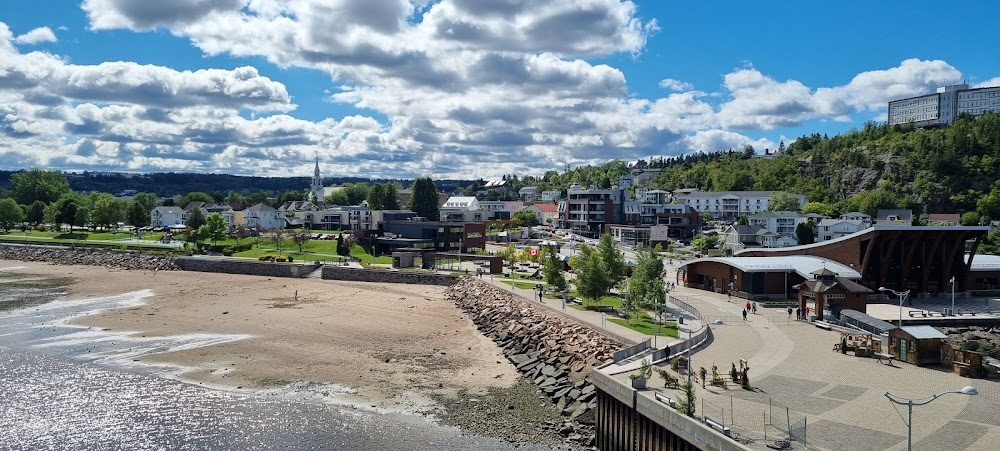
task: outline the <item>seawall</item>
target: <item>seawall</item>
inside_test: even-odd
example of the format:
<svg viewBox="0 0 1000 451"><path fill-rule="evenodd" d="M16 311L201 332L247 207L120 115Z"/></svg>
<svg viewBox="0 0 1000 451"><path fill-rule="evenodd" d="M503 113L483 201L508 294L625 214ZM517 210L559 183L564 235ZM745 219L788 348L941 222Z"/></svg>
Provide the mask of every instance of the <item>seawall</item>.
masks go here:
<svg viewBox="0 0 1000 451"><path fill-rule="evenodd" d="M174 270L178 269L172 256L128 251L118 251L98 250L89 248L75 249L64 247L11 244L0 244L0 259L34 262L44 262L62 265L80 265L97 266L135 270Z"/></svg>
<svg viewBox="0 0 1000 451"><path fill-rule="evenodd" d="M533 381L564 415L565 421L558 427L558 432L571 440L588 445L594 444L594 410L596 406L596 389L588 378L592 369L611 360L614 352L624 345L585 326L545 312L522 298L471 277L465 277L446 291L446 298L452 301L470 317L484 335L494 340L524 377Z"/></svg>
<svg viewBox="0 0 1000 451"><path fill-rule="evenodd" d="M178 268L187 271L193 271L264 276L271 277L277 277L300 278L308 275L317 269L320 265L312 263L294 263L261 261L231 258L205 257L186 257L175 257L174 262Z"/></svg>
<svg viewBox="0 0 1000 451"><path fill-rule="evenodd" d="M324 266L321 271L321 278L327 280L334 280L364 282L393 283L450 286L455 284L460 280L456 276L441 274L402 271L363 269L335 266Z"/></svg>

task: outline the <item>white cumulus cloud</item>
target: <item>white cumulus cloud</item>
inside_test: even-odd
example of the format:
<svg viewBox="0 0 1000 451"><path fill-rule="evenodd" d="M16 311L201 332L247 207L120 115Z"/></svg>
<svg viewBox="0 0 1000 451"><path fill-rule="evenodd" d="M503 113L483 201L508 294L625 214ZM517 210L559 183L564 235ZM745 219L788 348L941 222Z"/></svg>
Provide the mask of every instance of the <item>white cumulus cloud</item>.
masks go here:
<svg viewBox="0 0 1000 451"><path fill-rule="evenodd" d="M38 27L28 32L18 36L13 40L17 44L36 44L44 42L57 42L57 38L53 31L48 27Z"/></svg>
<svg viewBox="0 0 1000 451"><path fill-rule="evenodd" d="M669 78L665 78L659 82L659 86L673 91L680 92L689 91L694 89L693 84L686 82Z"/></svg>

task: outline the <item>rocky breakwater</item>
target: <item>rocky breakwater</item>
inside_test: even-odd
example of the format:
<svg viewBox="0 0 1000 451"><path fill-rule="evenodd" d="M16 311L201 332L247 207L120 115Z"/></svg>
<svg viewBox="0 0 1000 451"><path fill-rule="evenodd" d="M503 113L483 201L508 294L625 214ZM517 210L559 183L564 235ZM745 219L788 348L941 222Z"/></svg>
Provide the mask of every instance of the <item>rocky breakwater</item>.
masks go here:
<svg viewBox="0 0 1000 451"><path fill-rule="evenodd" d="M614 352L624 345L570 319L552 314L524 299L473 278L465 278L446 291L446 298L452 301L470 317L484 335L494 340L526 379L533 381L542 393L562 413L563 421L548 427L570 441L586 445L594 445L594 409L596 405L596 389L588 380L592 367L611 361Z"/></svg>
<svg viewBox="0 0 1000 451"><path fill-rule="evenodd" d="M943 327L938 329L948 336L947 341L960 349L978 352L989 356L993 358L1000 358L1000 327L989 327L970 326L966 327Z"/></svg>
<svg viewBox="0 0 1000 451"><path fill-rule="evenodd" d="M85 249L80 250L52 247L11 245L0 245L0 260L14 260L34 262L45 262L60 265L80 265L99 266L131 270L173 270L178 269L175 265L171 256L152 254L142 254L131 252L121 252Z"/></svg>

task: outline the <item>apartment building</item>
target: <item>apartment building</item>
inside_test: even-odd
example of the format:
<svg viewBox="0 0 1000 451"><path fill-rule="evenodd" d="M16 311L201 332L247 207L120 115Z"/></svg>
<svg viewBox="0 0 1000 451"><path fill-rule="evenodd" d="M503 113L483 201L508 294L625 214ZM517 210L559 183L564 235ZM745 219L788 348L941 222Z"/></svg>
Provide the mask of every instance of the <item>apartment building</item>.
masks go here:
<svg viewBox="0 0 1000 451"><path fill-rule="evenodd" d="M746 215L751 215L762 212L768 211L768 202L775 192L771 191L696 191L688 193L676 195L680 202L690 206L700 213L708 213L715 219L726 219L731 220ZM803 195L797 195L799 209L806 204L808 198Z"/></svg>
<svg viewBox="0 0 1000 451"><path fill-rule="evenodd" d="M584 188L577 184L573 184L567 191L567 200L559 202L560 225L565 228L569 228L582 235L594 237L598 236L602 233L605 224L616 224L621 223L623 206L625 197L625 191L617 187L606 189L600 189L592 185L588 188Z"/></svg>
<svg viewBox="0 0 1000 451"><path fill-rule="evenodd" d="M918 127L925 127L945 125L951 124L960 114L968 114L977 116L987 112L1000 112L1000 87L987 87L970 89L967 84L959 84L939 87L935 93L891 101L888 105L888 124L893 125L910 123Z"/></svg>

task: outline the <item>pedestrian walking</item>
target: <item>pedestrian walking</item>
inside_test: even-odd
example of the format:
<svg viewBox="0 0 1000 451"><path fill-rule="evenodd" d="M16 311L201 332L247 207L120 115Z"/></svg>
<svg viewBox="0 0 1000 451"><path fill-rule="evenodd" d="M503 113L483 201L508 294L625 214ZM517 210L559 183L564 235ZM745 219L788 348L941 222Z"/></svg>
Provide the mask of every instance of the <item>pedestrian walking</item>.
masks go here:
<svg viewBox="0 0 1000 451"><path fill-rule="evenodd" d="M731 291L729 292L727 292L727 296L729 301L731 302L731 299L732 295Z"/></svg>
<svg viewBox="0 0 1000 451"><path fill-rule="evenodd" d="M745 306L745 310L750 311L752 307L750 301L748 301Z"/></svg>
<svg viewBox="0 0 1000 451"><path fill-rule="evenodd" d="M752 312L753 314L757 314L757 304L755 301L753 304Z"/></svg>
<svg viewBox="0 0 1000 451"><path fill-rule="evenodd" d="M793 309L790 307L789 306L787 310L788 314L788 318L790 321L791 317L792 313L793 313Z"/></svg>
<svg viewBox="0 0 1000 451"><path fill-rule="evenodd" d="M796 308L795 310L796 320L801 319L801 310L800 308Z"/></svg>
<svg viewBox="0 0 1000 451"><path fill-rule="evenodd" d="M745 308L742 312L743 320L746 321L747 319L748 312Z"/></svg>

